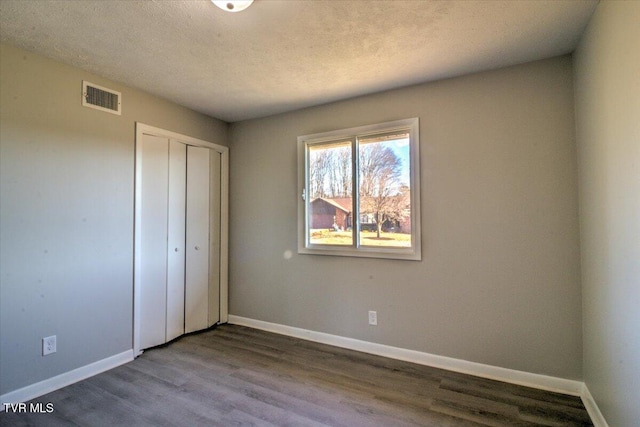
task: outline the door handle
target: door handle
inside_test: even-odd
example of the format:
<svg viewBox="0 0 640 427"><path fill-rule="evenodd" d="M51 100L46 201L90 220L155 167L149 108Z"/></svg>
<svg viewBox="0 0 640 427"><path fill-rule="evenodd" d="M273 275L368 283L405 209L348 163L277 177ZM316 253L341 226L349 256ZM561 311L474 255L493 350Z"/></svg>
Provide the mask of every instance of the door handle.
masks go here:
<svg viewBox="0 0 640 427"><path fill-rule="evenodd" d="M196 251L200 249L200 247L199 246L195 246L195 249Z"/></svg>

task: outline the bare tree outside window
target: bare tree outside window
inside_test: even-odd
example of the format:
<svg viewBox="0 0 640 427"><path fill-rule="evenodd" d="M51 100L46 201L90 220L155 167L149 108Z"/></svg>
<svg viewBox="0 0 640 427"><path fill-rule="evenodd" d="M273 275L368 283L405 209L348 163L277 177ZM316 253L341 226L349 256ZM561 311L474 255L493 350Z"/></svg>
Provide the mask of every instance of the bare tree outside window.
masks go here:
<svg viewBox="0 0 640 427"><path fill-rule="evenodd" d="M360 212L370 214L373 219L373 224L361 224L361 245L380 245L380 243L372 242L373 238L364 234L374 228L376 233L375 239L391 241L400 239L404 243L397 246L411 246L410 239L406 240L399 235L382 236L383 228L385 232L410 234L410 230L402 229L401 224L405 224L410 215L410 190L408 182L402 182L404 165L400 155L396 151L402 152L403 147L408 150L409 134L380 136L359 140L359 156ZM408 177L408 169L404 175Z"/></svg>
<svg viewBox="0 0 640 427"><path fill-rule="evenodd" d="M309 153L309 159L310 163L309 172L309 177L310 193L313 198L320 197L328 197L332 198L341 197L351 197L352 178L351 141L344 142L340 141L327 144L323 144L310 148Z"/></svg>
<svg viewBox="0 0 640 427"><path fill-rule="evenodd" d="M352 222L352 196L351 189L352 173L351 140L314 145L309 150L309 173L310 201L309 208L310 216L309 241L314 244L353 245Z"/></svg>

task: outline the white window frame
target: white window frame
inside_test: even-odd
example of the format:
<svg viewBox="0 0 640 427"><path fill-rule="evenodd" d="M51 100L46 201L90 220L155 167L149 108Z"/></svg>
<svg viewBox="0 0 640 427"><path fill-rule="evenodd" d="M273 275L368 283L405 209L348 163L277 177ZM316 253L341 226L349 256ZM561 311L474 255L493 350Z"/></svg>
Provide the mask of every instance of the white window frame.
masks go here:
<svg viewBox="0 0 640 427"><path fill-rule="evenodd" d="M420 197L420 185L419 122L418 118L400 120L301 136L298 137L298 188L299 192L298 207L298 254L306 254L376 258L411 260L421 260ZM409 132L410 162L411 241L413 245L409 248L380 247L364 246L359 244L360 213L358 211L358 185L352 185L352 196L356 212L352 212L354 246L312 244L309 240L308 228L310 223L308 204L312 201L306 195L309 184L309 146L340 140L351 140L353 144L352 165L352 173L357 177L353 181L357 184L357 178L359 169L357 152L358 138L372 135L400 130Z"/></svg>

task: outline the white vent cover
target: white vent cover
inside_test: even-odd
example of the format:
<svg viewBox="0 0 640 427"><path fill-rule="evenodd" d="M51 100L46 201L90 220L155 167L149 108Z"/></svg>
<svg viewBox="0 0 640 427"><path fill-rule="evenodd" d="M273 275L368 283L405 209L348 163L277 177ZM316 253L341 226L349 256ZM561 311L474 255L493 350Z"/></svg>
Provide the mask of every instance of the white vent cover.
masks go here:
<svg viewBox="0 0 640 427"><path fill-rule="evenodd" d="M86 81L83 81L82 100L82 105L86 107L92 108L111 113L121 115L121 93L113 90L102 87Z"/></svg>

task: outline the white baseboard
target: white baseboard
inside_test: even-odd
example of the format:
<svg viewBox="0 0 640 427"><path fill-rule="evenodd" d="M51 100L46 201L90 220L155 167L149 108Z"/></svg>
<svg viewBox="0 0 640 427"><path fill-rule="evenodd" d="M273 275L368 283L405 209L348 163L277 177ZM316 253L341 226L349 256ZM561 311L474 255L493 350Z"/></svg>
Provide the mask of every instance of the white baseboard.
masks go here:
<svg viewBox="0 0 640 427"><path fill-rule="evenodd" d="M581 396L584 389L584 383L579 381L565 379L520 371L458 359L390 346L288 326L243 317L229 314L229 323L235 324L335 346L414 363L499 381L576 396Z"/></svg>
<svg viewBox="0 0 640 427"><path fill-rule="evenodd" d="M5 394L0 396L0 411L4 409L4 403L16 403L25 402L69 385L93 376L108 370L129 362L133 360L133 350L126 351L109 357L42 381Z"/></svg>
<svg viewBox="0 0 640 427"><path fill-rule="evenodd" d="M583 389L581 396L582 401L595 427L609 427L609 426L589 390L585 383Z"/></svg>

